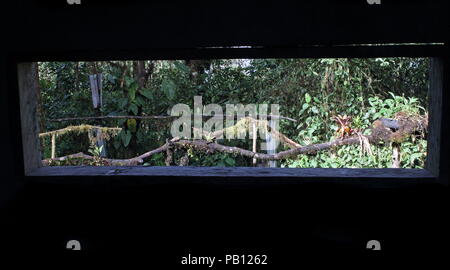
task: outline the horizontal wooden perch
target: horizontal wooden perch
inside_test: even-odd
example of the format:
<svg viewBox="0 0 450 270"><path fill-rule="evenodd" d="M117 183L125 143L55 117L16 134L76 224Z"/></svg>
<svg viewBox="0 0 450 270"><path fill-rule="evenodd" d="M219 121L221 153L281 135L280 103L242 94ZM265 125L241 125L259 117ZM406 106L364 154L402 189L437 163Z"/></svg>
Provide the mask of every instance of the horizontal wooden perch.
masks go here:
<svg viewBox="0 0 450 270"><path fill-rule="evenodd" d="M69 126L65 128L57 130L41 133L39 135L40 138L48 136L57 135L62 135L71 132L77 132L81 133L82 132L86 132L99 129L105 133L117 134L118 133L123 129L121 128L109 127L104 127L88 125L80 125L78 126Z"/></svg>
<svg viewBox="0 0 450 270"><path fill-rule="evenodd" d="M180 118L177 116L161 115L163 116L105 116L83 117L64 118L54 119L48 119L48 121L53 122L61 122L81 120L92 120L113 119L134 119L149 120L153 119L160 120L168 119L168 120ZM295 119L283 116L267 115L258 115L261 117L268 119L279 119L286 120L294 122L298 122ZM226 115L214 115L215 118L216 117L221 117L226 118ZM206 118L214 117L208 115L204 115L201 117ZM233 117L237 118L237 114Z"/></svg>
<svg viewBox="0 0 450 270"><path fill-rule="evenodd" d="M399 115L398 121L399 125L399 129L394 131L383 125L382 121L376 120L373 124L370 135L364 136L360 133L343 139L339 138L329 142L302 146L274 154L259 153L236 147L227 146L204 140L181 140L178 138L174 138L158 148L145 153L137 157L129 159L104 159L110 166L135 166L143 163L144 159L149 157L155 154L160 153L174 147L181 148L190 148L207 153L222 152L262 160L281 160L294 157L303 154L315 154L320 151L343 145L361 144L362 137L372 144L395 142L399 143L415 132L425 133L428 126L428 116L403 116ZM53 161L63 161L72 158L94 159L94 157L81 153L53 159L47 159L42 161L43 165L47 166Z"/></svg>

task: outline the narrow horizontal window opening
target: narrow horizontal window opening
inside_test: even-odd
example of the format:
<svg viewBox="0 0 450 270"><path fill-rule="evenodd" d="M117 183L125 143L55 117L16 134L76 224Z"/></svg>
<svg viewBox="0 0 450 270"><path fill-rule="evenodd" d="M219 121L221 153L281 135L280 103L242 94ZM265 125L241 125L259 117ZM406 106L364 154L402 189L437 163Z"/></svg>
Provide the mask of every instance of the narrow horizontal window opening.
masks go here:
<svg viewBox="0 0 450 270"><path fill-rule="evenodd" d="M442 83L442 61L438 58L416 58L395 57L387 58L259 59L223 59L20 63L18 70L25 175L33 176L101 176L128 175L231 177L373 178L431 179L437 177L439 172L439 142Z"/></svg>

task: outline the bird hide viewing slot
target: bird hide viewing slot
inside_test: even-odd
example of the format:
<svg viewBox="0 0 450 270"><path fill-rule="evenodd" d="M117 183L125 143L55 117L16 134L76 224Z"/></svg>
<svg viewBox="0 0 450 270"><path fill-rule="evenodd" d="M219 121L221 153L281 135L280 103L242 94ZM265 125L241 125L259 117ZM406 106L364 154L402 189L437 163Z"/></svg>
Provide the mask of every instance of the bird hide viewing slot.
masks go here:
<svg viewBox="0 0 450 270"><path fill-rule="evenodd" d="M46 119L47 129L62 129L74 125L95 125L89 132L89 141L83 134L83 141L74 138L79 135L56 137L57 143L65 146L54 151L49 137L45 141L44 156L41 161L42 166L56 167L81 166L125 166L158 167L162 166L201 167L264 167L272 169L297 169L300 177L303 168L330 169L342 168L351 169L424 169L426 158L435 151L427 151L428 131L427 99L429 58L331 59L293 59L286 59L215 60L208 71L203 73L204 81L192 80L189 75L191 71L184 60L150 60L144 63L151 75L141 89L132 62L109 61L81 64L85 68L83 76L91 91L79 91L67 109L62 106L52 111L52 118ZM345 76L344 83L333 77L343 67L356 64L364 66L383 78L382 82L372 85L374 93L356 91L352 85L364 86L371 80L360 71L352 72L364 79ZM42 78L51 78L43 86L45 102L58 100L52 86L58 83L57 77L50 77L55 63L41 63ZM399 75L409 77L407 85L402 84L393 92L386 92L385 84L393 84L398 78L391 79L391 62L405 67ZM284 73L280 74L266 67L277 67L292 75L284 86ZM301 73L309 65L317 71L321 80L313 73ZM209 102L197 106L199 96ZM106 92L102 93L102 79L104 73ZM106 131L113 128L121 130L112 134ZM247 70L256 70L258 76L249 74ZM83 95L83 103L79 103L78 95ZM70 80L66 89L73 89ZM102 106L103 94L107 103ZM409 75L412 68L417 75ZM153 64L162 68L153 70ZM411 90L410 84L420 90ZM77 65L67 65L75 70ZM89 106L91 96L93 108ZM264 106L270 106L269 112ZM181 174L184 168L179 168Z"/></svg>

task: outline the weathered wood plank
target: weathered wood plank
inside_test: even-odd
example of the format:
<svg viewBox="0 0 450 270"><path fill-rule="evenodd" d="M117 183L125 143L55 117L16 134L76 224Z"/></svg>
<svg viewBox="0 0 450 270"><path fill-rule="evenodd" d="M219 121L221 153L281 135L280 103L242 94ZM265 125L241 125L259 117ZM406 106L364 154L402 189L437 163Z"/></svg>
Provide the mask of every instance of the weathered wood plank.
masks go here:
<svg viewBox="0 0 450 270"><path fill-rule="evenodd" d="M56 158L56 134L54 134L56 133L52 134L51 139L51 157L52 159Z"/></svg>
<svg viewBox="0 0 450 270"><path fill-rule="evenodd" d="M37 63L20 63L18 66L18 82L20 98L20 108L21 128L24 163L24 170L26 174L41 166L41 160L39 138L39 118L37 114L38 102L39 99L38 94L38 70Z"/></svg>
<svg viewBox="0 0 450 270"><path fill-rule="evenodd" d="M397 178L401 179L418 178L434 179L434 177L429 171L422 169L352 169L342 168L338 169L318 168L290 168L238 167L222 167L162 166L149 167L137 166L120 167L114 166L103 166L98 167L90 166L70 166L65 167L51 166L39 168L28 175L33 176L164 176L187 177L205 177L228 178L242 177L245 178L272 178L276 177L303 178L330 178L334 179L347 178Z"/></svg>
<svg viewBox="0 0 450 270"><path fill-rule="evenodd" d="M427 150L426 169L433 173L435 176L439 176L440 155L441 137L442 101L443 81L443 60L439 58L431 58L430 61L429 79L430 83L429 94L429 119L427 145Z"/></svg>
<svg viewBox="0 0 450 270"><path fill-rule="evenodd" d="M69 57L71 53L84 50L92 57L98 57L97 53L111 48L117 51L131 51L143 48L186 48L245 45L264 46L276 48L310 44L314 45L388 43L448 42L448 10L446 1L439 0L417 1L387 1L381 5L369 5L366 0L354 1L335 1L327 0L305 1L271 1L266 5L255 5L255 1L214 1L207 5L200 4L204 1L181 1L175 5L169 1L107 1L108 12L99 14L98 10L105 7L106 1L87 1L78 8L48 8L51 4L66 5L65 1L39 1L24 0L4 2L14 6L4 15L11 15L11 22L19 16L23 16L28 19L15 26L14 31L10 30L11 37L8 45L21 52L25 50L57 53L64 52ZM95 26L99 21L106 22L111 29L140 38L138 43L126 39L119 39L113 34L99 35ZM152 35L143 35L151 25L158 25L152 31ZM161 24L166 18L171 18L171 23ZM91 2L97 2L96 8L90 8L84 5L96 5ZM233 14L233 20L229 20L229 14ZM114 18L124 18L119 21ZM33 46L28 45L33 41Z"/></svg>
<svg viewBox="0 0 450 270"><path fill-rule="evenodd" d="M95 75L89 75L90 87L92 95L92 98L93 108L95 108L99 107L100 103L99 92L98 86L97 75L93 74Z"/></svg>

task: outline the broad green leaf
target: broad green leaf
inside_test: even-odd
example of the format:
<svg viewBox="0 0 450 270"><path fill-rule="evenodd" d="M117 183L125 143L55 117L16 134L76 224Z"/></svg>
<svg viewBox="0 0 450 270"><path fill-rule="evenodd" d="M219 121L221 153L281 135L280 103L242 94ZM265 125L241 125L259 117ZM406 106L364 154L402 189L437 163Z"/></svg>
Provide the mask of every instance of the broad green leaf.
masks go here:
<svg viewBox="0 0 450 270"><path fill-rule="evenodd" d="M177 69L185 73L189 73L190 72L190 68L183 63L179 61L175 61L174 64Z"/></svg>
<svg viewBox="0 0 450 270"><path fill-rule="evenodd" d="M176 87L175 83L172 80L166 79L162 81L161 88L162 91L166 96L169 100L171 100L173 99L175 95Z"/></svg>
<svg viewBox="0 0 450 270"><path fill-rule="evenodd" d="M375 113L372 118L372 120L376 120L376 119L380 118L380 113Z"/></svg>
<svg viewBox="0 0 450 270"><path fill-rule="evenodd" d="M136 98L137 84L138 83L134 82L133 83L128 89L128 98L132 101L134 101Z"/></svg>
<svg viewBox="0 0 450 270"><path fill-rule="evenodd" d="M143 98L139 96L137 96L135 102L138 106L142 106L145 105L145 102Z"/></svg>
<svg viewBox="0 0 450 270"><path fill-rule="evenodd" d="M122 110L126 108L126 106L128 103L128 99L126 98L120 98L119 101L119 106L121 110L122 108Z"/></svg>
<svg viewBox="0 0 450 270"><path fill-rule="evenodd" d="M131 140L132 136L131 132L130 131L126 131L122 133L121 134L121 139L124 146L127 147L129 144Z"/></svg>
<svg viewBox="0 0 450 270"><path fill-rule="evenodd" d="M133 112L134 115L137 115L138 113L138 109L137 105L133 103L133 104L130 105L129 110L129 111Z"/></svg>
<svg viewBox="0 0 450 270"><path fill-rule="evenodd" d="M305 101L306 103L310 103L311 101L311 97L307 92L305 95Z"/></svg>
<svg viewBox="0 0 450 270"><path fill-rule="evenodd" d="M128 92L128 96L130 100L130 101L134 101L136 96L136 89L134 88L129 88Z"/></svg>
<svg viewBox="0 0 450 270"><path fill-rule="evenodd" d="M148 99L151 100L152 98L152 93L150 89L144 88L139 91L141 95L142 95Z"/></svg>
<svg viewBox="0 0 450 270"><path fill-rule="evenodd" d="M134 79L130 77L126 76L125 79L125 83L126 87L130 87L131 85L134 81Z"/></svg>

